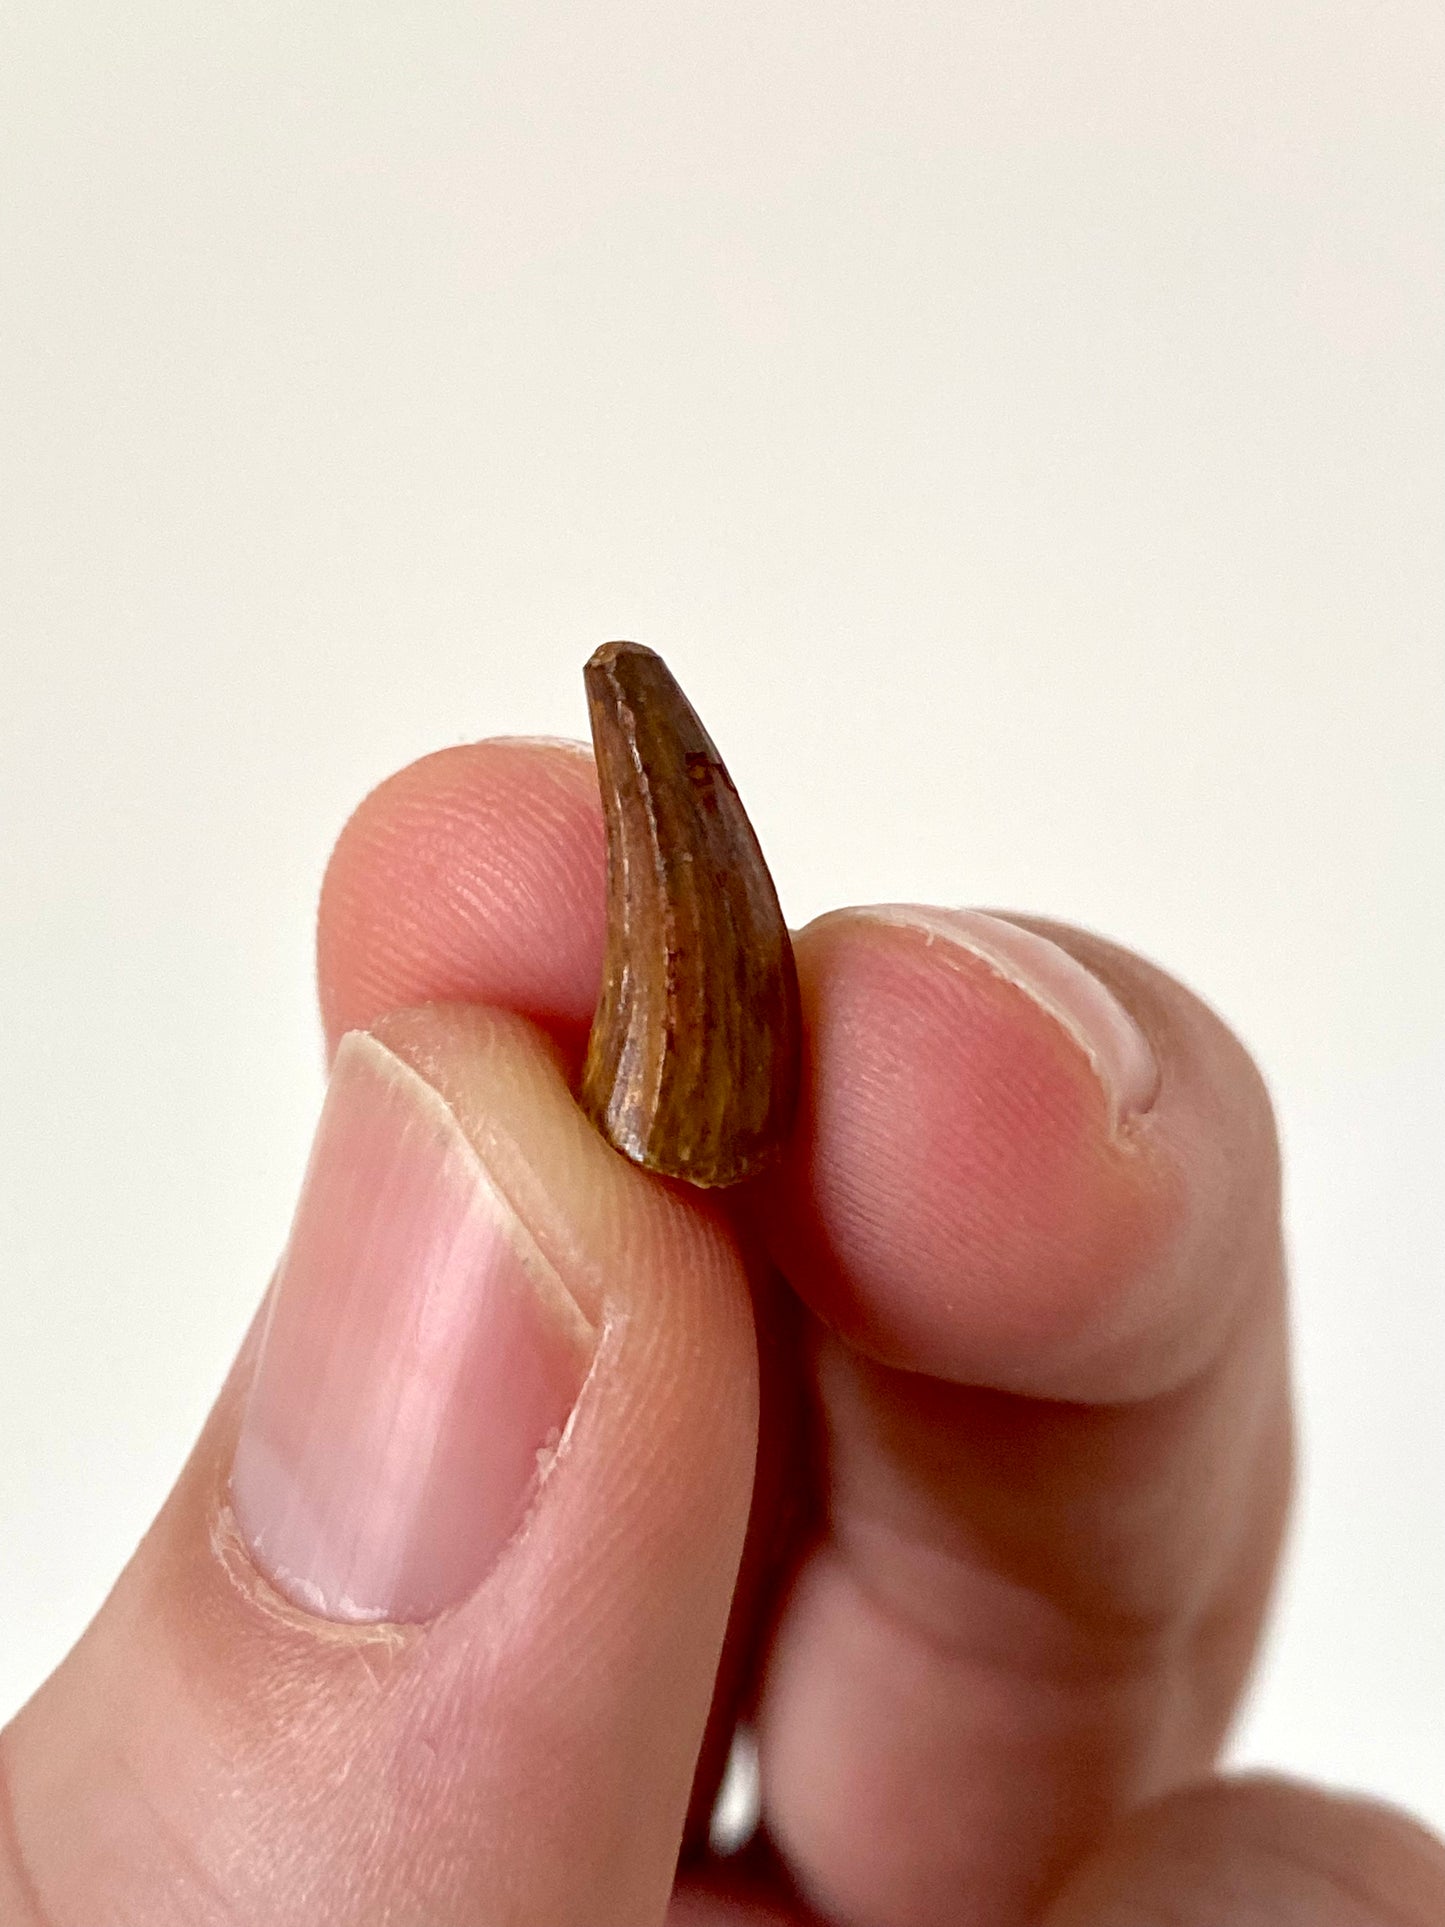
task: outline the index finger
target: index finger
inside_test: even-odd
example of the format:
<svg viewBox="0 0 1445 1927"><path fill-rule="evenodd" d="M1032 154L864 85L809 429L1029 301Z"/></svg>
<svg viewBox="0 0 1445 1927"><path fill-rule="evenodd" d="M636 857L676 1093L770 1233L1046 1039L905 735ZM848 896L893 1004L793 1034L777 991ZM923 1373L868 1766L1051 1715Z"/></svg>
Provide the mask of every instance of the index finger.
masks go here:
<svg viewBox="0 0 1445 1927"><path fill-rule="evenodd" d="M318 986L328 1051L347 1029L365 1027L390 1011L446 999L506 1007L548 1029L571 1053L581 1048L596 1004L603 950L605 846L595 767L587 745L554 739L498 738L436 751L387 778L360 803L340 835L326 872L317 922Z"/></svg>

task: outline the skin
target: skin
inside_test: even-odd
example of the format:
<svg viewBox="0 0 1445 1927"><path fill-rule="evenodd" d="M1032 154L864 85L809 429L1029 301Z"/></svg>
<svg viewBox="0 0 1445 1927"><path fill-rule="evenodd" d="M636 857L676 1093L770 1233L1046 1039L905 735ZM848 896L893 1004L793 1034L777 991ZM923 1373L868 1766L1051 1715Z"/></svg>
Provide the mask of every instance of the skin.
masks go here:
<svg viewBox="0 0 1445 1927"><path fill-rule="evenodd" d="M1147 1034L1162 1070L1158 1102L1121 1137L1079 1053L1015 989L984 969L949 967L916 934L838 911L797 939L809 1059L803 1115L781 1168L726 1206L639 1173L579 1131L570 1092L596 996L602 948L603 843L590 759L564 746L500 742L447 750L399 773L364 802L341 837L322 890L318 981L327 1040L367 1026L442 1086L463 1121L482 1090L522 1143L576 1174L575 1214L631 1314L572 1449L548 1482L533 1522L470 1602L426 1628L335 1627L277 1601L229 1528L224 1491L252 1350L243 1353L174 1492L92 1628L0 1740L0 1920L8 1927L664 1927L1158 1927L1436 1927L1445 1917L1445 1848L1397 1812L1282 1781L1210 1777L1258 1640L1289 1496L1291 1443L1276 1149L1267 1096L1242 1047L1197 999L1154 967L1083 932L1036 924L1106 981ZM799 1346L781 1394L815 1434L815 1511L790 1546L784 1583L732 1599L752 1486L758 1405L754 1311L780 1292ZM739 1861L672 1872L728 1611L757 1655L748 1684L762 1754L767 1836Z"/></svg>

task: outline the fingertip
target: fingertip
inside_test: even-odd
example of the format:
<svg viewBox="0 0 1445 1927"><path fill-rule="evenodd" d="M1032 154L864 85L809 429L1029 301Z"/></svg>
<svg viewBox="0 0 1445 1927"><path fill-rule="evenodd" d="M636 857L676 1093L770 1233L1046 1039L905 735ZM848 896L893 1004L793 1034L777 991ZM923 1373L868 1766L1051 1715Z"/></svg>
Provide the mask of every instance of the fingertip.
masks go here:
<svg viewBox="0 0 1445 1927"><path fill-rule="evenodd" d="M775 1255L816 1312L860 1348L890 1364L950 1379L1066 1398L1138 1398L1180 1380L1218 1340L1232 1305L1200 1290L1201 1245L1235 1235L1241 1190L1267 1223L1273 1166L1267 1118L1248 1059L1211 1014L1161 973L1078 932L966 913L892 906L830 913L801 932L796 944L809 1053L802 1120L784 1165L768 1189L764 1210Z"/></svg>
<svg viewBox="0 0 1445 1927"><path fill-rule="evenodd" d="M318 987L329 1050L348 1029L365 1028L388 1011L445 999L501 1005L528 1017L574 1046L590 1022L602 959L605 851L595 772L588 747L554 738L498 738L436 751L387 778L362 801L341 832L325 873L317 919Z"/></svg>
<svg viewBox="0 0 1445 1927"><path fill-rule="evenodd" d="M1160 1070L1156 1054L1141 1025L1100 976L1084 966L1071 951L1022 921L975 910L908 904L866 906L844 913L921 937L941 968L982 968L1020 992L1065 1035L1088 1064L1107 1105L1111 1131L1117 1136L1151 1109L1159 1094Z"/></svg>

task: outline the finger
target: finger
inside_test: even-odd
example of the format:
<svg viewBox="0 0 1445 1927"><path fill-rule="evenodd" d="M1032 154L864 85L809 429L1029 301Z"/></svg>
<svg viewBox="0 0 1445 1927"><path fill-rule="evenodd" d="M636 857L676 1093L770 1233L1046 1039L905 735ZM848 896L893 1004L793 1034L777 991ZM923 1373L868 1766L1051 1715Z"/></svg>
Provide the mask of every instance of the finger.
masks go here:
<svg viewBox="0 0 1445 1927"><path fill-rule="evenodd" d="M1256 1927L1436 1927L1445 1917L1445 1846L1407 1816L1385 1806L1274 1779L1219 1781L1179 1793L1132 1818L1097 1856L1075 1874L1045 1917L1044 1927L1149 1927L1166 1919L1174 1927L1219 1927L1225 1922Z"/></svg>
<svg viewBox="0 0 1445 1927"><path fill-rule="evenodd" d="M802 1569L777 1633L760 1715L767 1822L822 1911L887 1927L1030 1919L1049 1881L1128 1806L1209 1767L1253 1652L1284 1516L1290 1461L1276 1159L1267 1098L1247 1056L1215 1016L1163 973L1084 934L942 912L836 913L804 932L797 945L811 1063L805 1120L766 1207L772 1250L818 1319L815 1363L826 1443L828 1532Z"/></svg>
<svg viewBox="0 0 1445 1927"><path fill-rule="evenodd" d="M594 759L584 746L547 740L501 739L439 751L392 776L363 801L341 834L326 872L318 923L318 970L321 1005L330 1049L348 1026L369 1024L389 1010L444 998L503 1005L543 1025L578 1065L598 994L603 948L605 844ZM720 1665L716 1708L700 1757L688 1842L702 1842L755 1643L755 1602L777 1575L779 1533L771 1522L787 1500L784 1466L797 1425L796 1373L791 1372L788 1305L771 1311L772 1292L760 1295L766 1446L754 1529L745 1552L734 1620Z"/></svg>
<svg viewBox="0 0 1445 1927"><path fill-rule="evenodd" d="M1134 1402L1178 1387L1218 1354L1228 1329L1255 1306L1252 1278L1278 1260L1278 1161L1268 1095L1245 1050L1209 1009L1160 970L1088 933L1045 923L906 907L832 912L796 940L814 1066L808 1116L774 1196L773 1240L792 1277L828 1324L870 1356L942 1379L1079 1402Z"/></svg>
<svg viewBox="0 0 1445 1927"><path fill-rule="evenodd" d="M75 1651L6 1732L1 1753L11 1819L6 1920L55 1927L371 1926L386 1921L552 1927L661 1923L746 1521L755 1435L755 1361L745 1276L722 1221L618 1159L580 1117L551 1048L516 1018L443 1006L393 1017L340 1047L298 1214L266 1313L177 1488L114 1593Z"/></svg>
<svg viewBox="0 0 1445 1927"><path fill-rule="evenodd" d="M318 922L318 976L322 1014L330 1049L349 1028L365 1027L392 1010L445 999L501 1006L535 1020L573 1049L585 1038L597 996L603 941L605 848L595 767L585 745L527 739L497 739L431 754L389 778L362 802L342 832L326 872Z"/></svg>

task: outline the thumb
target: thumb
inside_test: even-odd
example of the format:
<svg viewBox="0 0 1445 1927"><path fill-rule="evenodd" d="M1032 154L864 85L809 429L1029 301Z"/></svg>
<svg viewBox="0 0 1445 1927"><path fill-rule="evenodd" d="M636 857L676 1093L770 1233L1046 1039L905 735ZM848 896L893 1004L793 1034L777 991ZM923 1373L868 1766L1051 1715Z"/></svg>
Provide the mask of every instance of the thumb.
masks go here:
<svg viewBox="0 0 1445 1927"><path fill-rule="evenodd" d="M0 1918L16 1927L372 1927L565 1927L662 1922L748 1512L756 1428L755 1348L743 1265L719 1215L635 1170L602 1143L575 1107L551 1049L518 1018L435 1006L348 1036L339 1050L292 1234L267 1306L174 1493L92 1627L0 1740L11 1825L0 1824Z"/></svg>

